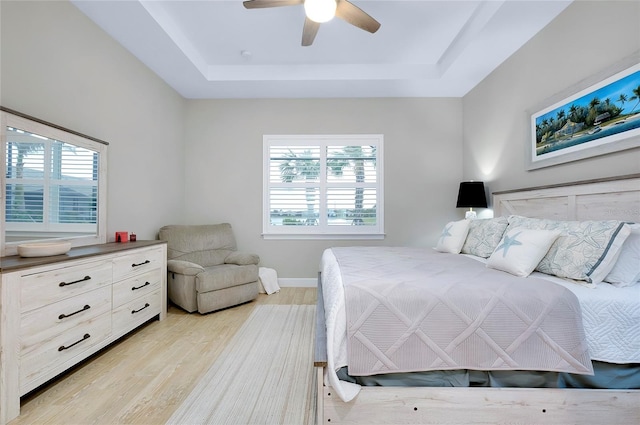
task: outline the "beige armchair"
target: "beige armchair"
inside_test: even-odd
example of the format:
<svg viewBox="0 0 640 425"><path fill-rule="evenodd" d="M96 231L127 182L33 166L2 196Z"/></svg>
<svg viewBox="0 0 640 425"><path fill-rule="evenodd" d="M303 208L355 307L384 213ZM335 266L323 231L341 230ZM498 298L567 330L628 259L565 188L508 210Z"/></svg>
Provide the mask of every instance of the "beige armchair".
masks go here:
<svg viewBox="0 0 640 425"><path fill-rule="evenodd" d="M167 283L168 297L175 304L189 312L198 311L202 314L251 301L258 296L259 288L258 263L260 258L256 255L237 251L235 238L230 223L209 225L170 225L162 227L159 232L159 239L167 241L167 266L168 276Z"/></svg>

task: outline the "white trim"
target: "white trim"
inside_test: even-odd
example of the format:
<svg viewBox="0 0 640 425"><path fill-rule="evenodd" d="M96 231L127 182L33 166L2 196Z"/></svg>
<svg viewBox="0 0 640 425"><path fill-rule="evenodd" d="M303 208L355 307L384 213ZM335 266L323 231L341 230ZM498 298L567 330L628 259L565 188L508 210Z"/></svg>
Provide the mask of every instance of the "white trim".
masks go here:
<svg viewBox="0 0 640 425"><path fill-rule="evenodd" d="M279 278L278 283L280 287L317 287L317 278Z"/></svg>
<svg viewBox="0 0 640 425"><path fill-rule="evenodd" d="M264 234L263 232L262 237L266 240L300 240L383 240L386 235L385 233L377 234L289 234L285 233L279 234Z"/></svg>

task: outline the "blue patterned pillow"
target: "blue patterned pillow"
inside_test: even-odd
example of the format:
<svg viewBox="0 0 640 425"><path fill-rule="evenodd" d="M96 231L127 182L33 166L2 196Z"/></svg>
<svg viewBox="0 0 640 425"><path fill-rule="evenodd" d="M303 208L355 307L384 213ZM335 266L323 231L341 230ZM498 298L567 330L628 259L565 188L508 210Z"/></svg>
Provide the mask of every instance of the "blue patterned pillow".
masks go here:
<svg viewBox="0 0 640 425"><path fill-rule="evenodd" d="M482 219L472 220L470 223L468 234L461 251L464 254L469 254L484 258L488 258L493 252L499 243L503 236L504 232L508 225L508 221L506 217L497 217L490 219Z"/></svg>
<svg viewBox="0 0 640 425"><path fill-rule="evenodd" d="M601 282L610 270L620 248L630 233L629 225L616 220L594 221L560 221L530 218L513 215L509 217L507 231L518 228L553 230L558 230L562 232L535 269L540 272L552 275L578 280L582 280L595 284Z"/></svg>

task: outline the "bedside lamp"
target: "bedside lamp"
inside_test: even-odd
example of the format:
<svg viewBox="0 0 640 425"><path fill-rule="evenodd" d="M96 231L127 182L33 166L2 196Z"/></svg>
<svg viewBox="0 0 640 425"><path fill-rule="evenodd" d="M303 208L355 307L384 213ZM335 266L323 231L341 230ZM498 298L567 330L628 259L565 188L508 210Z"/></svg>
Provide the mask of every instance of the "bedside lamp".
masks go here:
<svg viewBox="0 0 640 425"><path fill-rule="evenodd" d="M458 208L465 207L469 208L465 215L465 219L476 219L476 213L472 208L487 208L487 204L484 186L483 182L475 181L471 181L469 182L461 182L460 184L456 207Z"/></svg>

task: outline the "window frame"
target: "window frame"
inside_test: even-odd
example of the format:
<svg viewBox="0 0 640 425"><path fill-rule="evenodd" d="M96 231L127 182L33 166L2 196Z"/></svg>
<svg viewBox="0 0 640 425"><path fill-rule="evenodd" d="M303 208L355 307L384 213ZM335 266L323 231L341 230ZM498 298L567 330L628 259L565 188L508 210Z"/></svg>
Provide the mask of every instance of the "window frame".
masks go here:
<svg viewBox="0 0 640 425"><path fill-rule="evenodd" d="M4 256L17 254L17 246L23 243L38 242L67 241L73 246L82 246L105 243L107 239L106 233L107 223L107 171L108 143L30 116L0 106L0 156L0 207L0 253ZM51 139L93 151L98 154L97 167L97 195L96 222L93 226L95 232L76 235L69 226L54 226L47 231L47 229L33 229L34 236L27 236L27 239L15 242L6 240L6 233L8 229L5 214L6 202L7 166L6 162L7 148L7 126L19 129ZM20 225L10 225L9 228L13 228L19 232L25 228ZM80 232L84 225L80 225L76 227Z"/></svg>
<svg viewBox="0 0 640 425"><path fill-rule="evenodd" d="M384 167L383 160L384 136L380 134L348 134L346 135L263 135L263 231L262 235L264 239L340 239L351 240L374 239L384 239ZM270 151L272 146L303 146L320 147L320 166L319 181L315 183L297 182L297 188L311 187L319 189L319 215L320 221L318 225L308 226L275 226L271 224L271 189L282 184L269 181L271 164ZM328 208L326 195L329 187L364 187L375 188L376 194L376 224L364 226L330 225L323 220L327 215ZM327 146L376 146L376 183L330 183L327 178Z"/></svg>

